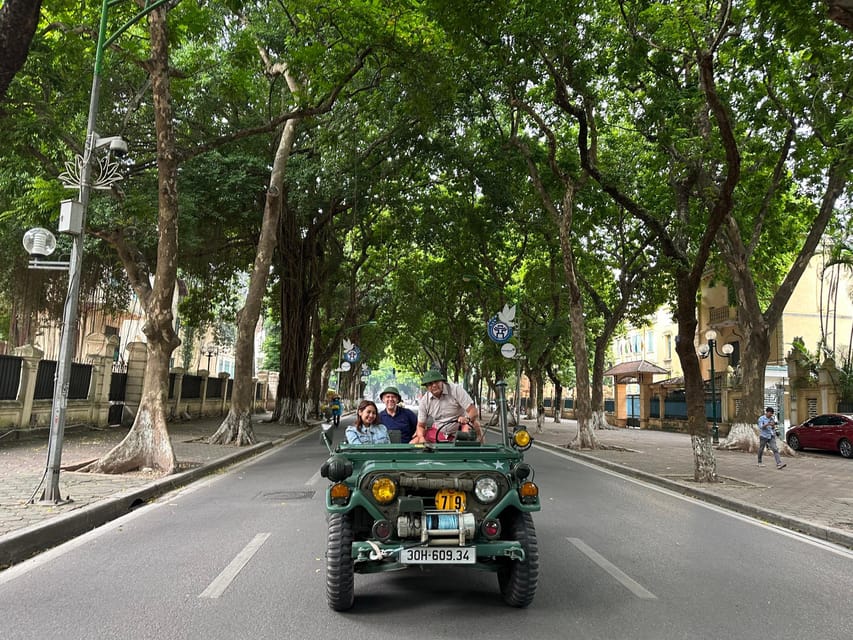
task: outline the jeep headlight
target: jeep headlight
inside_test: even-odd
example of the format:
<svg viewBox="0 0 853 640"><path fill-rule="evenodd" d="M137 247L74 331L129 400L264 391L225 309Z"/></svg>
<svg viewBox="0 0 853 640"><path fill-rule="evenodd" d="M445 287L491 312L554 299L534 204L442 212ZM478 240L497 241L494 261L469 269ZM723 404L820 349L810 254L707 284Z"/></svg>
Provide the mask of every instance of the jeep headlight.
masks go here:
<svg viewBox="0 0 853 640"><path fill-rule="evenodd" d="M493 502L498 498L499 492L498 484L495 479L489 476L483 476L478 478L475 484L474 491L477 500L482 503L489 503Z"/></svg>
<svg viewBox="0 0 853 640"><path fill-rule="evenodd" d="M514 447L521 451L524 451L528 449L532 446L533 439L529 432L525 429L517 429L512 436L512 443Z"/></svg>
<svg viewBox="0 0 853 640"><path fill-rule="evenodd" d="M379 476L372 481L371 486L371 493L378 504L388 504L396 498L397 492L397 485L389 476Z"/></svg>

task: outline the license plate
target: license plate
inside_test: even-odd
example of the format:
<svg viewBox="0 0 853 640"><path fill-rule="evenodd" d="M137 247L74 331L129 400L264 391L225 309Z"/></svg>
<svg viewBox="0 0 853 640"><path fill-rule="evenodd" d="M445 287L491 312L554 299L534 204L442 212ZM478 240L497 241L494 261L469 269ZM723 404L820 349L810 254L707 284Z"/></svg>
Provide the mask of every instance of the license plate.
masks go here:
<svg viewBox="0 0 853 640"><path fill-rule="evenodd" d="M413 547L402 549L400 553L400 562L404 564L476 564L476 547Z"/></svg>
<svg viewBox="0 0 853 640"><path fill-rule="evenodd" d="M465 511L466 505L466 496L465 492L449 489L444 489L437 491L435 498L435 506L437 510L446 511Z"/></svg>

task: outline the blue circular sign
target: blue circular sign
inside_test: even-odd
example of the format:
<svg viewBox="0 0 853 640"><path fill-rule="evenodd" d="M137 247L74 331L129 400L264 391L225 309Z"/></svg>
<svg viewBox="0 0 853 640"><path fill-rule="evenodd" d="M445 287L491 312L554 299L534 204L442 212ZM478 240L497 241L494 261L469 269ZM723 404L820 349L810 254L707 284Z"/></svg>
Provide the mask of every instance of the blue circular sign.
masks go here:
<svg viewBox="0 0 853 640"><path fill-rule="evenodd" d="M351 348L343 353L343 359L348 362L352 363L356 363L360 358L360 348L354 344Z"/></svg>
<svg viewBox="0 0 853 640"><path fill-rule="evenodd" d="M513 327L505 322L499 320L497 316L493 316L489 321L487 330L489 338L493 341L499 344L503 344L511 339L513 335Z"/></svg>

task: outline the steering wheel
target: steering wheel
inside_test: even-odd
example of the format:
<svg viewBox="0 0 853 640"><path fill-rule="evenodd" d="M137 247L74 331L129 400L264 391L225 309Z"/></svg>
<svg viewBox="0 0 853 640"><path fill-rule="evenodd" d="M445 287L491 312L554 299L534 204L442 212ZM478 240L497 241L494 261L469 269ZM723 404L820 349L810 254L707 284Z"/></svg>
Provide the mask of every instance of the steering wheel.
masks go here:
<svg viewBox="0 0 853 640"><path fill-rule="evenodd" d="M455 433L450 433L449 430L452 425L457 422L457 418L452 418L454 419L447 420L440 424L436 431L436 443L451 442L455 439Z"/></svg>

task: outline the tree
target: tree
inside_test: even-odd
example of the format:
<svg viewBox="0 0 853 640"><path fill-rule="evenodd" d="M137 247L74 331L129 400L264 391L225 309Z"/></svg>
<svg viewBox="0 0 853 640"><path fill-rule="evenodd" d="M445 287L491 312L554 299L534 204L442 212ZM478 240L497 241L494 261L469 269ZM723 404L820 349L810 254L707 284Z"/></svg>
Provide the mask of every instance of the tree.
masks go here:
<svg viewBox="0 0 853 640"><path fill-rule="evenodd" d="M157 142L158 194L158 238L157 263L152 286L150 275L138 254L120 233L116 233L110 238L125 266L132 286L145 311L146 322L143 328L146 338L147 358L141 400L132 426L124 440L98 460L84 467L82 471L101 473L119 473L143 467L148 467L168 474L175 470L175 458L166 423L167 411L169 361L172 352L179 343L173 324L172 303L177 277L178 206L177 185L178 167L171 104L168 35L165 5L150 13L148 18L151 43L151 57L147 65L150 73Z"/></svg>
<svg viewBox="0 0 853 640"><path fill-rule="evenodd" d="M828 15L839 24L849 30L853 32L853 0L826 0L828 7Z"/></svg>
<svg viewBox="0 0 853 640"><path fill-rule="evenodd" d="M24 64L26 60L30 45L38 24L42 0L6 0L0 8L0 103L4 98L7 90L14 77Z"/></svg>
<svg viewBox="0 0 853 640"><path fill-rule="evenodd" d="M750 357L743 358L741 380L745 392L724 448L753 450L759 443L755 418L763 412L765 368L770 354L771 332L777 326L796 286L833 220L841 213L835 208L850 180L853 155L850 133L851 83L845 67L853 64L848 37L838 37L839 30L830 25L797 24L775 15L758 13L743 18L750 26L741 37L756 60L755 71L761 87L734 84L730 90L734 95L732 111L743 122L734 141L749 167L739 187L741 194L718 239L718 247L729 274L734 297L737 301L742 352ZM807 41L814 53L802 61L796 54ZM749 135L760 127L762 136Z"/></svg>

